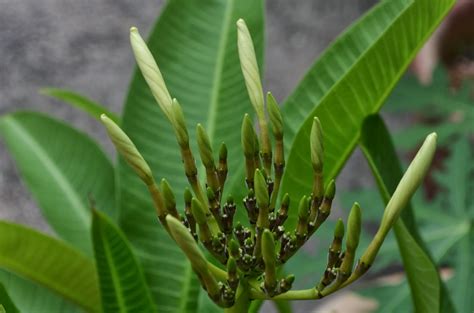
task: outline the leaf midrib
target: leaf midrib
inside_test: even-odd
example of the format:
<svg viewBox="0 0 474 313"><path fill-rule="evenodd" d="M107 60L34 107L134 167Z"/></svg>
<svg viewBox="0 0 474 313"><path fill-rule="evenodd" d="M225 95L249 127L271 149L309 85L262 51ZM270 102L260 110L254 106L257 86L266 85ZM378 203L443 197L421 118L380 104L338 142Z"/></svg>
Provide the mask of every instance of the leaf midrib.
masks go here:
<svg viewBox="0 0 474 313"><path fill-rule="evenodd" d="M207 118L207 128L211 144L214 144L213 140L216 126L216 117L218 104L219 94L221 83L221 78L223 70L226 47L228 40L229 29L231 21L232 11L234 4L234 0L229 0L225 12L223 23L223 27L219 41L218 51L216 65L214 72L213 87L211 97L211 101L209 107Z"/></svg>
<svg viewBox="0 0 474 313"><path fill-rule="evenodd" d="M84 225L88 225L89 218L84 207L82 202L68 178L57 168L47 152L41 146L29 133L26 129L19 124L12 116L5 116L3 119L4 123L10 124L10 125L15 131L16 135L24 140L29 146L34 148L33 150L37 151L36 156L40 159L46 170L53 178L57 182L59 187L64 193L66 201L70 202L71 206L69 209L73 209Z"/></svg>
<svg viewBox="0 0 474 313"><path fill-rule="evenodd" d="M117 290L115 294L116 294L120 312L126 313L126 306L125 301L123 295L123 290L120 282L120 278L117 270L115 264L111 249L109 245L107 238L106 240L106 235L102 225L101 226L101 233L102 241L109 266L114 287Z"/></svg>

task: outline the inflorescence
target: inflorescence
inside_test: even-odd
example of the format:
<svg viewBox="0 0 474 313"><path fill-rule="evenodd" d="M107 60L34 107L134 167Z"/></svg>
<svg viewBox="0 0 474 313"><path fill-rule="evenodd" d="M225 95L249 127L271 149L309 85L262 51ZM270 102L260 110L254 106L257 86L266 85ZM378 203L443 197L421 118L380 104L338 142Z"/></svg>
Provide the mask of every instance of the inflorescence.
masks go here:
<svg viewBox="0 0 474 313"><path fill-rule="evenodd" d="M434 152L436 135L430 135L402 180L410 183L401 183L385 211L380 228L367 250L354 265L361 229L361 207L355 202L348 216L345 246L343 242L345 231L344 222L340 218L336 223L333 239L328 251L327 265L321 278L314 287L306 290L290 291L295 278L292 274L280 279L278 269L294 255L328 218L336 190L334 179L329 181L324 189L323 168L323 131L319 119L314 117L310 136L311 158L314 178L311 194L299 198L296 228L285 228L290 206L290 194L285 194L279 199L281 181L285 170L283 118L278 105L271 93L267 94L265 105L252 39L244 21L240 19L237 23L239 55L243 74L251 102L256 113L259 129L258 134L249 115L244 115L241 132L241 139L244 156L247 193L244 199L235 199L229 195L225 197L224 190L228 175L226 144L222 143L219 149L217 161L205 128L198 124L196 133L200 157L205 170L205 188L201 185L194 157L189 144L189 138L183 111L177 100L171 97L155 60L136 28L131 28L131 43L139 67L161 109L173 127L180 150L186 176L190 187L184 190L184 210L179 210L173 190L165 178L157 185L150 168L128 136L110 119L104 114L101 118L116 148L147 186L161 223L187 256L203 287L213 301L222 307L231 307L245 288L251 299L318 299L347 285L365 273L372 263L387 233L426 172ZM246 225L234 221L235 212L242 207L246 210L248 221ZM207 261L200 247L199 242L222 266L216 266ZM273 150L268 123L275 141Z"/></svg>

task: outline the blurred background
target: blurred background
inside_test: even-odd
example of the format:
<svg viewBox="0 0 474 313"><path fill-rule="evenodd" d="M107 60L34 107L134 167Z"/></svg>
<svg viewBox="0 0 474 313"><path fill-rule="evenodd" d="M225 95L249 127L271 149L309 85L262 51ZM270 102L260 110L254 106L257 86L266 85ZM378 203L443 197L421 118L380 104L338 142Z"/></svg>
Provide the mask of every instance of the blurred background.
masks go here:
<svg viewBox="0 0 474 313"><path fill-rule="evenodd" d="M107 106L111 111L120 112L134 65L128 34L129 26L136 25L145 36L151 29L163 4L160 0L0 0L0 114L26 109L45 112L70 122L99 140L109 153L114 153L102 128L96 121L68 106L38 94L41 87L56 87L74 90ZM462 220L473 221L474 201L466 197L472 188L472 146L474 119L472 80L474 76L474 0L460 1L452 14L423 49L411 67L412 73L402 80L382 112L391 130L395 131L395 145L400 148L400 154L406 161L427 133L437 130L440 135L442 146L424 193L418 195L415 204L420 224L428 224L421 231L439 263L447 280L461 265L447 256L458 248L457 241L443 242L443 232L456 231L456 222L449 223L443 216L455 216ZM265 89L272 90L278 100L283 100L291 91L314 60L341 31L373 5L376 0L300 0L296 1L268 0L267 5L266 32ZM376 312L381 310L377 299L390 299L393 312L407 301L408 294L402 294L406 289L394 240L384 246L386 258L382 264L390 267L374 279L377 283L368 285L369 290L358 293L346 292L316 307L313 303L303 303L295 312ZM0 218L31 225L51 233L30 195L20 180L18 172L4 146L0 142ZM360 152L357 149L338 179L339 195L336 201L337 206L348 207L354 198L360 199L362 206L382 206L369 170ZM311 274L311 268L318 268L310 247L304 263L290 264L301 275ZM467 193L454 200L454 186L462 186ZM437 213L439 224L425 223L433 212ZM459 234L459 240L469 232ZM474 254L469 259L474 265Z"/></svg>

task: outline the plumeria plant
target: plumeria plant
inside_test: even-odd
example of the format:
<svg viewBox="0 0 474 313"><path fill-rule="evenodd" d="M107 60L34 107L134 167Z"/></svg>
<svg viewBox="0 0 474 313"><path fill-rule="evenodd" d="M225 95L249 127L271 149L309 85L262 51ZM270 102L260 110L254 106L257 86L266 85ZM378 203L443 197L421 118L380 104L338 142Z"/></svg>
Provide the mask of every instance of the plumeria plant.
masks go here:
<svg viewBox="0 0 474 313"><path fill-rule="evenodd" d="M241 67L250 99L256 114L259 128L258 135L248 114L243 117L241 137L245 166L247 193L244 199L234 199L230 194L223 200L223 193L228 173L226 144L221 143L217 163L208 136L201 124L196 125L197 141L201 160L205 173L205 183L201 182L193 153L190 148L188 131L183 111L178 101L170 95L157 64L137 29L131 28L131 42L137 63L154 97L174 130L181 154L184 169L190 188L185 189L181 210L172 189L165 178L158 185L149 166L128 136L104 113L101 118L115 147L147 186L161 224L168 231L187 257L202 286L212 300L227 312L247 312L253 299L298 300L320 299L348 285L360 277L370 268L387 234L426 174L435 152L436 134L429 135L405 174L386 208L378 230L369 246L354 266L361 228L362 211L358 203L354 203L347 220L347 233L344 248L343 243L345 228L342 219L337 220L332 243L329 248L327 265L320 280L312 288L305 290L291 290L295 276L278 277L279 270L305 243L318 229L329 216L336 189L334 180L330 181L324 190L323 164L324 160L323 131L318 117L314 117L309 141L313 174L312 193L298 199L298 222L294 229L284 229L291 200L287 192L278 206L281 179L285 170L283 116L272 94L268 93L265 102L252 40L244 19L237 22L238 34L238 45ZM237 206L245 208L248 218L246 225L233 222ZM198 243L205 248L219 266L207 260ZM271 123L275 148L273 152L269 128Z"/></svg>
<svg viewBox="0 0 474 313"><path fill-rule="evenodd" d="M130 38L138 69L133 77L122 114L114 114L98 103L71 91L52 88L41 90L45 94L77 107L102 123L120 156L115 164L89 136L58 120L35 112L14 112L0 117L0 134L17 165L22 178L38 204L55 237L12 222L0 221L0 303L7 312L142 312L179 313L258 312L264 300L273 301L281 313L291 312L288 300L317 300L330 295L358 280L370 269L389 231L393 228L411 291L415 312L453 311L436 266L418 233L409 201L426 174L436 148L437 134L429 134L403 176L396 174L382 162L388 150L395 155L384 125L377 113L419 49L454 4L455 0L382 0L342 34L310 68L300 83L280 106L271 93L264 94L261 81L263 63L264 5L263 0L215 1L172 0L167 2L146 43L135 28L131 28ZM360 239L363 213L375 209L354 204L349 212L331 214L337 176L358 144L362 147L387 203L378 229L366 247ZM329 237L319 274L304 289L301 275L291 275L291 262L305 262L302 246L309 246L316 234L321 238Z"/></svg>

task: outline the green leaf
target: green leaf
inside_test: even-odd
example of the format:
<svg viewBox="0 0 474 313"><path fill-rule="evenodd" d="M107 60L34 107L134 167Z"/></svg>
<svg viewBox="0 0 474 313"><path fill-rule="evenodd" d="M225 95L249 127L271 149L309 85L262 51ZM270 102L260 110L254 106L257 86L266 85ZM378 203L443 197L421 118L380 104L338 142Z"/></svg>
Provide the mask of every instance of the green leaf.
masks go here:
<svg viewBox="0 0 474 313"><path fill-rule="evenodd" d="M411 290L414 306L416 312L439 312L441 303L450 301L448 295L441 292L441 282L437 268L426 250L425 245L418 233L411 206L407 206L402 214L402 218L395 223L394 230ZM382 120L377 114L367 118L363 125L360 145L375 178L385 204L387 204L403 174L390 136Z"/></svg>
<svg viewBox="0 0 474 313"><path fill-rule="evenodd" d="M114 182L114 168L103 152L92 139L63 123L41 114L28 112L20 112L0 117L0 134L3 138L19 169L24 181L36 200L48 222L59 236L88 254L92 253L90 237L90 211L87 198L92 197L97 208L111 214L115 207Z"/></svg>
<svg viewBox="0 0 474 313"><path fill-rule="evenodd" d="M8 291L9 295L18 308L20 312L43 312L66 313L84 312L75 305L49 290L31 281L25 279L12 273L0 269L0 280Z"/></svg>
<svg viewBox="0 0 474 313"><path fill-rule="evenodd" d="M4 310L4 312L13 313L17 313L19 312L17 308L12 300L9 295L3 284L0 283L0 303L2 306Z"/></svg>
<svg viewBox="0 0 474 313"><path fill-rule="evenodd" d="M104 215L97 211L93 212L92 230L95 256L101 289L103 312L154 312L156 311L141 268L124 234Z"/></svg>
<svg viewBox="0 0 474 313"><path fill-rule="evenodd" d="M178 99L183 108L192 140L195 157L200 162L195 143L195 126L199 121L206 128L215 154L221 142L225 141L228 147L229 177L240 168L242 158L239 129L244 112L253 112L241 72L237 49L236 20L241 17L245 19L254 39L260 66L263 55L263 1L245 0L216 1L212 0L176 0L168 2L155 28L150 35L149 47L157 61L172 96ZM197 302L200 287L185 257L158 223L148 194L144 185L130 170L124 162L120 162L120 209L122 228L135 249L143 265L146 278L159 312L199 312ZM147 161L157 177L165 177L176 192L179 208L183 207L182 194L187 183L174 133L152 96L140 73L136 73L132 81L121 124Z"/></svg>
<svg viewBox="0 0 474 313"><path fill-rule="evenodd" d="M439 68L433 73L433 80L431 84L426 86L420 84L418 80L412 75L407 74L401 80L387 101L385 108L387 112L405 114L409 112L417 115L416 120L416 124L402 129L396 133L394 137L396 146L405 149L413 148L419 144L427 133L435 131L438 135L438 143L444 145L450 141L454 135L463 135L467 133L474 134L474 107L470 89L468 85L454 93L449 86L449 82L446 70Z"/></svg>
<svg viewBox="0 0 474 313"><path fill-rule="evenodd" d="M63 242L21 225L0 221L0 268L7 270L37 283L55 292L61 296L91 312L100 312L99 288L94 263L78 251Z"/></svg>
<svg viewBox="0 0 474 313"><path fill-rule="evenodd" d="M446 164L446 170L445 174L441 176L436 176L438 181L447 191L443 198L450 211L446 211L446 207L442 207L444 214L455 216L460 220L467 224L467 230L464 236L451 248L451 258L450 263L455 267L455 274L453 278L452 291L453 301L456 305L458 312L470 312L474 310L474 300L472 297L472 281L474 278L474 212L473 208L474 198L472 191L472 178L474 174L473 157L472 147L469 136L464 136L452 144L451 156ZM458 227L461 228L462 224L458 223Z"/></svg>
<svg viewBox="0 0 474 313"><path fill-rule="evenodd" d="M68 90L64 89L52 88L44 88L40 90L41 94L51 97L64 102L72 106L82 110L87 113L91 116L100 121L100 114L106 114L110 118L116 123L119 124L119 118L116 114L109 111L100 104L92 100L85 97L78 93Z"/></svg>
<svg viewBox="0 0 474 313"><path fill-rule="evenodd" d="M294 138L288 160L288 164L283 181L283 189L296 199L310 192L312 175L309 146L309 137L313 116L319 116L324 133L325 155L324 169L326 182L337 175L357 144L362 124L365 117L378 111L392 89L425 41L454 4L456 0L416 0L412 1L400 0L388 0L381 2L335 42L313 66L285 104L283 113L288 126L287 138ZM289 225L294 225L296 219L295 210L290 210Z"/></svg>

